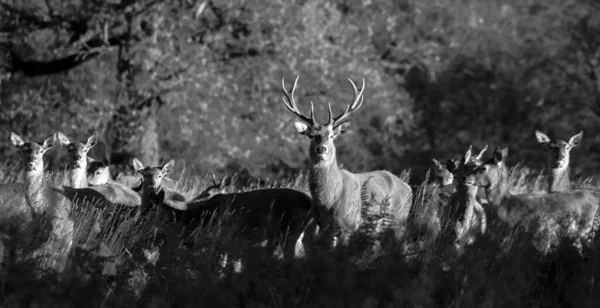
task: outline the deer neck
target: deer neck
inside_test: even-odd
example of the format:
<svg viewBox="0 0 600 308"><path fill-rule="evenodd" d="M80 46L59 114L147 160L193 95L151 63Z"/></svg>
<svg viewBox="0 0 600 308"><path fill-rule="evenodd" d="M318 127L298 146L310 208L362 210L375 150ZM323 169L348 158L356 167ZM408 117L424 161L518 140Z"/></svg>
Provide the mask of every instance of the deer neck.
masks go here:
<svg viewBox="0 0 600 308"><path fill-rule="evenodd" d="M342 192L343 186L343 177L342 172L338 166L336 158L334 157L331 163L324 166L313 164L310 170L309 181L311 194L317 205L322 206L328 209L332 209L336 206L336 201Z"/></svg>
<svg viewBox="0 0 600 308"><path fill-rule="evenodd" d="M151 209L154 205L154 200L156 200L152 197L159 193L162 188L162 187L157 188L155 189L151 188L148 184L144 183L143 182L141 197L141 207L140 209L142 212L146 210Z"/></svg>
<svg viewBox="0 0 600 308"><path fill-rule="evenodd" d="M44 211L45 205L46 200L44 200L45 185L44 176L43 163L41 163L32 168L26 168L25 177L26 194L25 194L27 203L30 207L36 214L40 214Z"/></svg>
<svg viewBox="0 0 600 308"><path fill-rule="evenodd" d="M68 174L71 187L76 188L83 188L87 187L87 176L86 171L87 167L87 163L79 163L75 164L70 164L69 167Z"/></svg>
<svg viewBox="0 0 600 308"><path fill-rule="evenodd" d="M502 172L499 173L498 184L485 188L487 198L490 204L497 207L501 205L503 200L509 196L509 190L508 173L505 167Z"/></svg>
<svg viewBox="0 0 600 308"><path fill-rule="evenodd" d="M557 169L551 169L551 173L548 179L548 192L563 192L571 190L570 183L570 179L569 177L570 169L568 165L566 168L561 169L555 168Z"/></svg>

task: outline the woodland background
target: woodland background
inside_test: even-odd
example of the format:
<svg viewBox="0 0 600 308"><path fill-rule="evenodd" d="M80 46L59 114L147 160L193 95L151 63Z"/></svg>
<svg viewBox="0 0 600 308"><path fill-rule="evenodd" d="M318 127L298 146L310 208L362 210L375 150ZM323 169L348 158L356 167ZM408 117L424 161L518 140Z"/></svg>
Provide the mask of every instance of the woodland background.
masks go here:
<svg viewBox="0 0 600 308"><path fill-rule="evenodd" d="M296 97L301 109L308 113L310 101L314 101L318 119L324 121L329 100L337 113L353 98L348 76L358 83L363 76L366 80L365 104L352 118L352 130L337 140L339 162L352 171L385 168L396 173L411 167L415 181L423 177L433 158L458 157L471 144L479 148L485 144L510 147L509 165L522 161L528 166L541 169L546 153L534 139L535 128L564 140L584 129L583 143L572 151L573 172L579 175L593 175L600 167L600 79L600 2L593 0L513 0L497 1L463 0L251 0L212 1L108 0L0 0L0 136L0 159L11 162L20 158L8 140L10 130L38 142L54 131L61 131L74 140L83 141L96 129L102 138L89 156L108 156L114 164L131 165L131 156L139 157L144 164L176 159L177 172L238 171L245 167L254 176L278 178L305 170L308 164L308 140L294 131L294 116L282 105L281 80L285 76L289 88L298 73L300 77ZM50 167L62 167L66 150L48 152Z"/></svg>

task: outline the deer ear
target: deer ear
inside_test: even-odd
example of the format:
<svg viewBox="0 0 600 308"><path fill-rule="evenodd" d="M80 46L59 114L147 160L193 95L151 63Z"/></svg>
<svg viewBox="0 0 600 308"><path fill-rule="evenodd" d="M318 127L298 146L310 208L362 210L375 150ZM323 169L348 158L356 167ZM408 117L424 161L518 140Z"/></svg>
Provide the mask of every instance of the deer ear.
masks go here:
<svg viewBox="0 0 600 308"><path fill-rule="evenodd" d="M173 159L172 159L162 167L162 171L163 175L164 176L168 174L172 171L174 167L174 163L175 163Z"/></svg>
<svg viewBox="0 0 600 308"><path fill-rule="evenodd" d="M61 145L65 147L69 144L70 144L70 141L67 136L62 133L63 132L58 132L57 135L58 140Z"/></svg>
<svg viewBox="0 0 600 308"><path fill-rule="evenodd" d="M446 168L447 168L449 172L454 174L457 169L458 169L457 162L455 160L449 159L448 160L446 164Z"/></svg>
<svg viewBox="0 0 600 308"><path fill-rule="evenodd" d="M343 122L335 127L334 130L334 135L337 136L341 135L346 132L347 132L350 126L350 122Z"/></svg>
<svg viewBox="0 0 600 308"><path fill-rule="evenodd" d="M310 128L307 123L300 121L295 121L294 123L295 127L299 134L306 135L308 136L310 132Z"/></svg>
<svg viewBox="0 0 600 308"><path fill-rule="evenodd" d="M571 146L572 147L578 146L581 141L583 136L583 131L580 131L580 132L570 138L569 143Z"/></svg>
<svg viewBox="0 0 600 308"><path fill-rule="evenodd" d="M44 150L45 151L49 150L54 145L56 138L56 134L51 134L51 135L47 137L44 141L42 145L42 147Z"/></svg>
<svg viewBox="0 0 600 308"><path fill-rule="evenodd" d="M437 169L442 169L443 167L439 161L434 158L432 158L432 161Z"/></svg>
<svg viewBox="0 0 600 308"><path fill-rule="evenodd" d="M134 157L132 161L133 161L133 167L136 172L138 172L145 168L144 167L142 163L136 158Z"/></svg>
<svg viewBox="0 0 600 308"><path fill-rule="evenodd" d="M472 154L472 145L470 145L468 150L465 153L461 161L462 164L466 164L470 159Z"/></svg>
<svg viewBox="0 0 600 308"><path fill-rule="evenodd" d="M550 139L547 135L540 131L536 130L535 132L536 138L539 143L544 145L550 143L551 140Z"/></svg>
<svg viewBox="0 0 600 308"><path fill-rule="evenodd" d="M15 147L19 148L24 145L24 142L21 137L16 134L17 133L11 132L10 137L12 143Z"/></svg>
<svg viewBox="0 0 600 308"><path fill-rule="evenodd" d="M98 132L96 131L87 139L86 146L89 149L95 146L96 145L98 136Z"/></svg>
<svg viewBox="0 0 600 308"><path fill-rule="evenodd" d="M105 155L102 160L102 164L105 166L109 166L110 164L109 160Z"/></svg>

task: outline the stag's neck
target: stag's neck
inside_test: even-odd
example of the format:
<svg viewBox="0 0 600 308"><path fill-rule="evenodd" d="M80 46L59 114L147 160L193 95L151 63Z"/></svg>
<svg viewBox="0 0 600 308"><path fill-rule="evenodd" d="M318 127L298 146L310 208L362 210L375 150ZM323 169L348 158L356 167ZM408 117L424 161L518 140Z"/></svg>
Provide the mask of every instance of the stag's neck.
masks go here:
<svg viewBox="0 0 600 308"><path fill-rule="evenodd" d="M70 184L71 187L76 188L84 188L88 186L87 183L86 165L81 166L81 164L78 168L70 169L69 169L68 173Z"/></svg>
<svg viewBox="0 0 600 308"><path fill-rule="evenodd" d="M343 185L343 177L342 172L338 166L335 158L332 163L326 166L313 165L310 170L309 181L311 194L314 201L319 206L325 207L329 210L336 208L336 202L342 193Z"/></svg>
<svg viewBox="0 0 600 308"><path fill-rule="evenodd" d="M552 169L550 176L548 179L548 192L565 192L571 190L571 184L569 176L570 169L567 165L567 167L563 169Z"/></svg>

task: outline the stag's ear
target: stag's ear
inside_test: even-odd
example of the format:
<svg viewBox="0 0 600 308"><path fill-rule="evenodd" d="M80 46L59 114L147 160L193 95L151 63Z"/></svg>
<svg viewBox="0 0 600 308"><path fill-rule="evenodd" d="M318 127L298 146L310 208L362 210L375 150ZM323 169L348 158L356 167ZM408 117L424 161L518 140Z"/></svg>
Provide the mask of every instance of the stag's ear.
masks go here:
<svg viewBox="0 0 600 308"><path fill-rule="evenodd" d="M308 124L304 122L300 121L295 121L294 124L296 129L300 134L308 136L310 133L310 128Z"/></svg>
<svg viewBox="0 0 600 308"><path fill-rule="evenodd" d="M62 133L63 132L58 132L57 135L58 140L61 145L61 146L65 147L71 143L67 136Z"/></svg>
<svg viewBox="0 0 600 308"><path fill-rule="evenodd" d="M103 166L109 166L110 164L109 159L105 156L103 156L102 163Z"/></svg>
<svg viewBox="0 0 600 308"><path fill-rule="evenodd" d="M10 137L12 143L15 147L20 148L24 145L24 142L21 137L16 134L17 133L11 132Z"/></svg>
<svg viewBox="0 0 600 308"><path fill-rule="evenodd" d="M336 136L336 137L343 134L348 131L348 130L350 126L350 122L344 122L340 124L339 124L335 127L334 128L334 136Z"/></svg>
<svg viewBox="0 0 600 308"><path fill-rule="evenodd" d="M50 149L54 145L56 138L56 134L52 133L54 134L52 134L46 138L42 144L42 147L44 151L46 151Z"/></svg>
<svg viewBox="0 0 600 308"><path fill-rule="evenodd" d="M162 173L164 177L166 175L173 171L174 166L174 162L175 163L173 159L169 161L169 162L162 166Z"/></svg>
<svg viewBox="0 0 600 308"><path fill-rule="evenodd" d="M87 139L86 146L89 149L95 146L96 145L98 136L98 132L96 131Z"/></svg>
<svg viewBox="0 0 600 308"><path fill-rule="evenodd" d="M454 159L449 159L446 164L446 167L450 173L454 174L458 168L458 166L457 161L453 160Z"/></svg>
<svg viewBox="0 0 600 308"><path fill-rule="evenodd" d="M86 160L88 164L92 163L93 162L97 160L92 157L86 155Z"/></svg>
<svg viewBox="0 0 600 308"><path fill-rule="evenodd" d="M546 145L551 142L551 140L547 135L540 131L536 130L535 132L536 138L539 143L543 145Z"/></svg>
<svg viewBox="0 0 600 308"><path fill-rule="evenodd" d="M144 167L142 163L136 158L134 157L132 161L133 161L133 167L136 172L138 172L145 168Z"/></svg>
<svg viewBox="0 0 600 308"><path fill-rule="evenodd" d="M571 147L575 147L576 146L581 142L583 135L583 131L580 131L580 132L570 138L569 143Z"/></svg>

